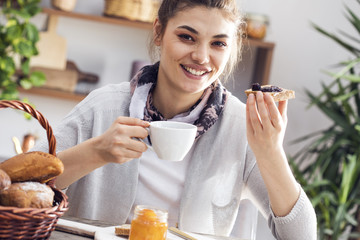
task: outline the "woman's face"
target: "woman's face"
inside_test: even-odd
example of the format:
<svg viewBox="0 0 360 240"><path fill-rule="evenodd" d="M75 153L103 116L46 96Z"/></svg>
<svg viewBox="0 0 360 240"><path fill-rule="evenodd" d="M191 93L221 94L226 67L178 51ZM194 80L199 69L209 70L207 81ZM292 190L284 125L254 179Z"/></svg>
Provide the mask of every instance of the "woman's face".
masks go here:
<svg viewBox="0 0 360 240"><path fill-rule="evenodd" d="M168 24L165 30L163 37L155 43L161 47L160 67L158 78L158 84L165 90L169 91L174 94L189 94L200 93L216 80L223 71L228 60L233 46L235 42L236 28L234 23L225 18L221 10L213 8L209 9L202 7L196 7L177 13L174 18L169 19Z"/></svg>

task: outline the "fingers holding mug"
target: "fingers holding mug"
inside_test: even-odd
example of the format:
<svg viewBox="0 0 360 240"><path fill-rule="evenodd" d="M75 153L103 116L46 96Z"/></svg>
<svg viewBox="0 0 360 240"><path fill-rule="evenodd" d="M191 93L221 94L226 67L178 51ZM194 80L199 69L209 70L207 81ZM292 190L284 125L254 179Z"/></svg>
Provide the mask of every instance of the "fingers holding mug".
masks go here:
<svg viewBox="0 0 360 240"><path fill-rule="evenodd" d="M117 118L106 132L97 138L98 140L96 146L97 151L104 161L108 162L112 162L123 163L128 161L134 158L140 157L147 149L145 144L135 140L132 138L146 138L148 134L147 130L145 128L149 126L149 123L136 118L122 117Z"/></svg>

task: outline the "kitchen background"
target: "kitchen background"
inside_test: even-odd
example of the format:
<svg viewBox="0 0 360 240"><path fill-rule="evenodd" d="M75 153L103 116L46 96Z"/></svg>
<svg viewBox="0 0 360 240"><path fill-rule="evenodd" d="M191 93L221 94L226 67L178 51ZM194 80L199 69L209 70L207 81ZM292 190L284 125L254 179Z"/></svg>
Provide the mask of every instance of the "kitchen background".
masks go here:
<svg viewBox="0 0 360 240"><path fill-rule="evenodd" d="M313 30L310 23L313 22L332 32L342 30L352 33L351 27L343 16L344 3L352 8L354 1L324 0L237 0L242 7L243 12L259 13L267 15L270 21L265 41L275 44L272 60L269 80L271 84L295 90L297 99L289 101L288 117L289 121L285 143L287 153L292 154L302 146L290 144L292 140L323 128L328 124L327 119L315 108L307 109L308 100L303 89L309 89L314 93L320 92L320 83L329 79L321 71L347 58L348 53L331 41ZM95 74L99 76L100 80L98 84L79 84L75 90L83 92L110 83L115 83L129 80L133 61L140 60L149 60L147 52L147 42L151 30L60 16L58 20L57 33L67 39L67 59L73 61L81 71ZM19 112L8 109L1 109L0 114L1 131L0 138L0 160L13 156L15 152L11 138L15 136L22 140L23 134L32 133L41 138L45 138L45 133L36 120L26 121ZM34 94L22 93L21 97L27 97L48 120L53 127L76 105L78 101ZM234 94L244 100L244 91L253 71L253 66L256 49L246 48L244 55L244 62L240 64L236 76L233 81L228 83L229 87ZM93 15L101 15L104 8L104 0L77 0L74 12L78 12ZM273 239L263 218L259 217L257 239ZM44 29L47 15L42 13L35 17L33 21L40 29ZM50 0L43 0L41 5L45 7L51 7Z"/></svg>

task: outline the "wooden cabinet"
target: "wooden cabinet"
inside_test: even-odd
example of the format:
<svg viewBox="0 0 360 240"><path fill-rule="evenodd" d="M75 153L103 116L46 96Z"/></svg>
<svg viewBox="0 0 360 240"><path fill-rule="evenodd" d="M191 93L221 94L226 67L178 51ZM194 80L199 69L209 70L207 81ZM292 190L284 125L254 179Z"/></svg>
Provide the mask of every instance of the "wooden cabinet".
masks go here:
<svg viewBox="0 0 360 240"><path fill-rule="evenodd" d="M258 82L266 85L269 81L270 72L273 50L275 45L274 43L251 39L245 39L243 45L244 43L245 48L252 48L256 49L255 53L252 57L255 65L252 69L252 74L251 79L251 83ZM69 12L61 11L49 8L43 8L43 13L60 16L73 18L86 20L90 21L94 21L106 24L114 24L148 30L152 28L152 24L150 23L136 21L132 21L120 18L115 18L103 16L98 16L79 13L73 12ZM41 88L33 88L29 90L20 89L21 92L33 94L72 100L79 101L83 99L87 95L49 89Z"/></svg>
<svg viewBox="0 0 360 240"><path fill-rule="evenodd" d="M271 65L272 61L273 52L275 45L274 43L256 40L249 39L244 41L246 45L246 41L249 41L249 45L257 49L255 56L255 62L254 60L255 67L253 68L252 83L256 83L256 82L264 84L268 84L269 82Z"/></svg>

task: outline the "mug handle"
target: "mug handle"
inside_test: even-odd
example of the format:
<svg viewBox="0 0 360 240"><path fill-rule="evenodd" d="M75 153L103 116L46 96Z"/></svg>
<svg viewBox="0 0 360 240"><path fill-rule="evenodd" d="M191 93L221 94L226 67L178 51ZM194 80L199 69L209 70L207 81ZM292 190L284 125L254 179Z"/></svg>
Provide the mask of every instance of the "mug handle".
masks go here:
<svg viewBox="0 0 360 240"><path fill-rule="evenodd" d="M155 152L155 151L152 146L151 146L144 141L143 139L135 137L135 139L141 142L142 142L147 145L147 146L151 151ZM148 132L149 136L150 134L150 128L148 127L146 128L145 128Z"/></svg>
<svg viewBox="0 0 360 240"><path fill-rule="evenodd" d="M140 138L134 138L137 140L141 142L145 143L150 150L155 152L152 146L151 146L142 139Z"/></svg>

